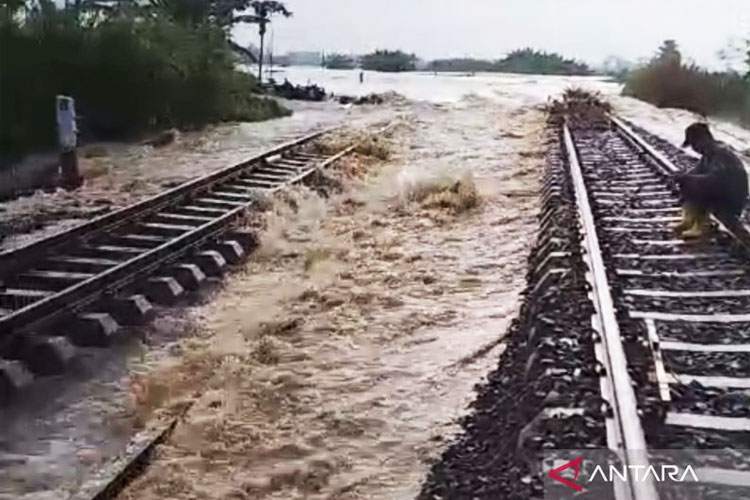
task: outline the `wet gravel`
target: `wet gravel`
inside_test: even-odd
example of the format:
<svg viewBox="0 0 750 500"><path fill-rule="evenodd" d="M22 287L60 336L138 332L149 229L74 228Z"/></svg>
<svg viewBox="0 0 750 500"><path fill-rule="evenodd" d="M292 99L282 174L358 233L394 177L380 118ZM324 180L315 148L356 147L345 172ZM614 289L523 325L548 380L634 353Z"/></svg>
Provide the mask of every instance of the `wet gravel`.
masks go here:
<svg viewBox="0 0 750 500"><path fill-rule="evenodd" d="M678 297L678 298L626 296L623 301L631 308L638 311L669 311L673 313L696 314L706 314L733 313L737 311L743 311L750 310L750 296L746 297L739 297L723 298L718 301L714 298Z"/></svg>
<svg viewBox="0 0 750 500"><path fill-rule="evenodd" d="M673 403L674 409L681 412L706 414L716 416L732 416L736 418L750 418L750 391L744 390L717 388L708 388L695 381L688 384L681 384L672 386L670 391Z"/></svg>
<svg viewBox="0 0 750 500"><path fill-rule="evenodd" d="M720 375L731 373L733 377L750 377L750 353L700 352L674 351L667 351L663 354L667 368L681 374L704 375ZM749 399L746 403L750 403Z"/></svg>
<svg viewBox="0 0 750 500"><path fill-rule="evenodd" d="M419 495L419 500L452 499L525 499L542 497L543 477L539 469L543 450L574 448L600 448L606 446L604 415L606 404L600 396L597 364L593 348L594 333L590 321L592 306L588 299L584 267L580 257L573 197L569 180L565 172L558 134L551 133L547 161L546 186L555 186L545 190L544 207L539 220L552 217L554 222L547 225L529 259L528 284L523 305L508 334L508 345L500 360L498 367L478 389L478 396L472 405L473 411L462 423L463 432L432 468ZM580 409L581 415L555 416L554 409ZM551 252L567 252L567 256L550 259ZM552 269L565 269L562 273L550 273Z"/></svg>
<svg viewBox="0 0 750 500"><path fill-rule="evenodd" d="M750 322L740 322L732 323L730 329L724 324L711 322L701 323L691 323L680 321L674 321L672 322L659 322L656 324L657 334L661 340L671 340L696 343L701 344L741 344L750 342Z"/></svg>
<svg viewBox="0 0 750 500"><path fill-rule="evenodd" d="M750 442L750 432L731 432L663 425L663 426L644 427L647 439L651 447L661 449L694 449L698 450L717 449L731 449L736 448L747 449Z"/></svg>
<svg viewBox="0 0 750 500"><path fill-rule="evenodd" d="M750 289L750 279L745 276L738 276L715 278L661 275L657 277L629 276L621 276L617 278L626 289L651 289L671 291L711 291L734 290L746 290Z"/></svg>
<svg viewBox="0 0 750 500"><path fill-rule="evenodd" d="M679 260L669 259L638 259L626 258L616 259L616 265L618 269L636 269L645 273L675 273L688 274L693 271L722 270L738 270L738 263L734 260L723 257L712 257L708 258Z"/></svg>

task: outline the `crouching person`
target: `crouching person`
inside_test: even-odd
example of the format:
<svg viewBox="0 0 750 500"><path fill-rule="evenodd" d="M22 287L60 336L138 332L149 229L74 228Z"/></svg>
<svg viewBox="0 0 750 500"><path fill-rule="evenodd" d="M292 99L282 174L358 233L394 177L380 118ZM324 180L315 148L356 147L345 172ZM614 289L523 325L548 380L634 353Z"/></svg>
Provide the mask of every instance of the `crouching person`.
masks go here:
<svg viewBox="0 0 750 500"><path fill-rule="evenodd" d="M676 179L681 193L683 208L682 222L677 226L676 231L682 238L701 238L710 228L710 213L729 220L735 220L740 216L747 202L748 196L748 178L743 164L730 148L714 139L706 123L695 123L686 129L684 147L691 147L703 156L697 166L688 172L677 175Z"/></svg>

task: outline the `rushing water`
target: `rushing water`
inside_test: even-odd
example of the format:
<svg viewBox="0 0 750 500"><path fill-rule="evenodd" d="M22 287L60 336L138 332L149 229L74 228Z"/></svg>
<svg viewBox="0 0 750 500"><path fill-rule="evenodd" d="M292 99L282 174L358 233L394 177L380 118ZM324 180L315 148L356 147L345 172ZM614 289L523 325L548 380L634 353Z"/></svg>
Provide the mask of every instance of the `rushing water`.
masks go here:
<svg viewBox="0 0 750 500"><path fill-rule="evenodd" d="M359 70L331 70L313 67L290 67L278 69L273 76L278 82L286 78L294 84L314 83L337 95L365 95L371 93L396 92L412 100L421 100L433 102L457 102L467 95L482 97L498 102L505 101L513 105L535 104L546 100L548 96L558 95L563 89L572 86L580 86L610 94L619 92L621 86L611 82L604 78L531 75L518 75L494 73L477 73L473 76L455 73L432 73L418 72L400 73L364 72L364 83L359 83Z"/></svg>

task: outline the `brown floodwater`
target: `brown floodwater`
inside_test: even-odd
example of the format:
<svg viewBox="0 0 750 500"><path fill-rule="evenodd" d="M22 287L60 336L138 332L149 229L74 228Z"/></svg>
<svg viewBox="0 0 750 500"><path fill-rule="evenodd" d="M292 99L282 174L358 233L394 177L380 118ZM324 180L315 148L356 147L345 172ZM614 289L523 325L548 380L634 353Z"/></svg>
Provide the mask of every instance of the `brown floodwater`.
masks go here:
<svg viewBox="0 0 750 500"><path fill-rule="evenodd" d="M394 158L385 164L373 166L369 176L326 202L300 193L299 212L279 216L280 227L272 225L263 252L209 305L189 352L221 357L208 365L207 388L147 473L120 497L125 499L178 498L270 498L412 499L430 462L456 430L456 422L473 396L472 388L496 362L505 330L516 311L525 276L525 257L534 237L542 155L542 113L531 108L509 110L479 97L449 105L418 104L393 140ZM418 190L455 179L476 184L482 202L477 208L456 214L440 209L425 209L411 199ZM174 366L157 377L172 377L183 368Z"/></svg>

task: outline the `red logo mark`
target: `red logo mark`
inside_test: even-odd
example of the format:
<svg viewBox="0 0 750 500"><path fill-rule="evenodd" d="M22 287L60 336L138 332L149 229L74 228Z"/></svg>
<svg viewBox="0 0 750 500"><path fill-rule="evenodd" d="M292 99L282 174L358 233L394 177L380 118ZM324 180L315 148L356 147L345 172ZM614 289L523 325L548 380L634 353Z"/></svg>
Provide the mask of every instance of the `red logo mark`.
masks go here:
<svg viewBox="0 0 750 500"><path fill-rule="evenodd" d="M571 461L558 468L551 471L547 474L549 477L579 492L583 490L582 486L574 482L560 476L559 473L572 467L574 470L574 480L577 479L580 471L580 466L584 458L582 457Z"/></svg>

